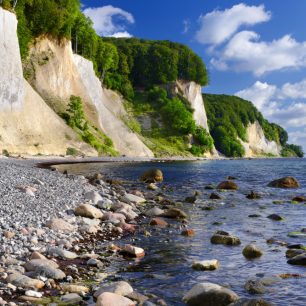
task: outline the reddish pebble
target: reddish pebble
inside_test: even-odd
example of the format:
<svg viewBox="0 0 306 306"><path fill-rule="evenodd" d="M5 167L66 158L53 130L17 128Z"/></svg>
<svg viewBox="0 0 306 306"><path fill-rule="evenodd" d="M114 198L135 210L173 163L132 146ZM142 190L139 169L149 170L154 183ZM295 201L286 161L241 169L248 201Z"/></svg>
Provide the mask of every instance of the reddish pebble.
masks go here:
<svg viewBox="0 0 306 306"><path fill-rule="evenodd" d="M195 231L192 229L186 229L188 230L183 230L181 233L181 235L190 237L195 235Z"/></svg>

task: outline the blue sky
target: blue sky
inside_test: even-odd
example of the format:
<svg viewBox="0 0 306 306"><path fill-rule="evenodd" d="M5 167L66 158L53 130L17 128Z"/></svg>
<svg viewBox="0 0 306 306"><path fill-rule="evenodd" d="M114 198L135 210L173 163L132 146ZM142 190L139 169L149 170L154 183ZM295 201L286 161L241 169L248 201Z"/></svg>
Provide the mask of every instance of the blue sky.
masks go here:
<svg viewBox="0 0 306 306"><path fill-rule="evenodd" d="M138 0L114 0L110 1L96 0L92 1L82 0L83 10L94 22L96 30L103 36L131 36L149 39L166 39L187 44L202 57L207 66L210 76L210 86L203 88L203 92L231 94L235 94L252 101L268 119L285 127L288 131L292 142L300 144L306 149L306 25L305 17L306 7L306 0L283 0L249 1L216 0L212 1L204 0L156 0L152 1Z"/></svg>

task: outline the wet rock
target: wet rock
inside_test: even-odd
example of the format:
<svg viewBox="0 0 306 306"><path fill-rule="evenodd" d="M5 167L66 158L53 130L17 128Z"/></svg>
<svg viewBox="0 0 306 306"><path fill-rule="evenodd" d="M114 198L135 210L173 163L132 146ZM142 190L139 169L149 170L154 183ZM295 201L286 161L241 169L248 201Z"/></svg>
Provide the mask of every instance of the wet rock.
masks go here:
<svg viewBox="0 0 306 306"><path fill-rule="evenodd" d="M142 248L131 245L125 245L121 250L121 252L130 256L140 258L144 256L145 256L145 252Z"/></svg>
<svg viewBox="0 0 306 306"><path fill-rule="evenodd" d="M222 231L217 231L211 238L211 243L216 244L230 245L234 246L242 244L241 243L240 239L238 237L234 236L231 235L226 232Z"/></svg>
<svg viewBox="0 0 306 306"><path fill-rule="evenodd" d="M267 217L268 218L275 221L280 221L284 220L283 217L282 217L277 214L272 214Z"/></svg>
<svg viewBox="0 0 306 306"><path fill-rule="evenodd" d="M295 257L299 255L306 254L306 250L300 249L290 249L286 251L286 258L291 258Z"/></svg>
<svg viewBox="0 0 306 306"><path fill-rule="evenodd" d="M306 266L306 251L304 254L298 255L288 260L287 263L293 265L299 265Z"/></svg>
<svg viewBox="0 0 306 306"><path fill-rule="evenodd" d="M212 199L217 200L223 199L222 198L219 194L215 193L211 193L210 197L208 198Z"/></svg>
<svg viewBox="0 0 306 306"><path fill-rule="evenodd" d="M257 214L252 214L247 217L252 218L258 218L262 216L258 214Z"/></svg>
<svg viewBox="0 0 306 306"><path fill-rule="evenodd" d="M230 306L272 306L272 304L271 304L266 301L262 299L239 299L239 300L229 305Z"/></svg>
<svg viewBox="0 0 306 306"><path fill-rule="evenodd" d="M150 222L149 224L152 226L165 227L167 227L169 224L164 220L160 218L153 218Z"/></svg>
<svg viewBox="0 0 306 306"><path fill-rule="evenodd" d="M120 295L108 292L103 292L99 297L97 301L96 306L135 306L136 304L131 300L127 298Z"/></svg>
<svg viewBox="0 0 306 306"><path fill-rule="evenodd" d="M123 202L125 202L125 201L129 203L130 202L137 204L145 203L146 201L147 200L143 198L133 194L125 194L122 199Z"/></svg>
<svg viewBox="0 0 306 306"><path fill-rule="evenodd" d="M252 294L262 294L266 292L266 288L265 287L261 282L260 280L254 279L250 279L252 280L248 280L245 284L245 286L244 286L247 291Z"/></svg>
<svg viewBox="0 0 306 306"><path fill-rule="evenodd" d="M126 295L126 297L132 300L137 302L138 303L143 306L144 302L145 302L149 299L148 297L141 294L137 292L133 291L132 293Z"/></svg>
<svg viewBox="0 0 306 306"><path fill-rule="evenodd" d="M306 233L304 232L290 232L289 234L288 232L288 237L297 238L306 238Z"/></svg>
<svg viewBox="0 0 306 306"><path fill-rule="evenodd" d="M23 275L19 273L12 273L14 274L10 274L6 280L7 283L10 283L18 287L20 287L28 289L39 289L43 288L45 284L41 281L36 279L33 279L27 276Z"/></svg>
<svg viewBox="0 0 306 306"><path fill-rule="evenodd" d="M256 193L253 191L251 191L246 197L246 198L251 199L259 199L262 197L257 193Z"/></svg>
<svg viewBox="0 0 306 306"><path fill-rule="evenodd" d="M191 237L195 235L195 231L192 229L185 229L187 230L183 230L181 233L181 235L188 237Z"/></svg>
<svg viewBox="0 0 306 306"><path fill-rule="evenodd" d="M290 176L288 177L284 177L273 181L268 184L268 187L279 188L299 188L300 186L300 185L296 178Z"/></svg>
<svg viewBox="0 0 306 306"><path fill-rule="evenodd" d="M61 290L64 292L75 293L80 294L87 293L89 292L89 288L84 286L78 285L68 284L65 284L61 285Z"/></svg>
<svg viewBox="0 0 306 306"><path fill-rule="evenodd" d="M249 244L244 248L242 254L243 252L244 257L246 257L248 259L253 259L261 257L263 254L263 253L257 246L253 244Z"/></svg>
<svg viewBox="0 0 306 306"><path fill-rule="evenodd" d="M157 207L154 207L150 209L145 212L145 215L149 217L153 217L162 215L164 212L165 211Z"/></svg>
<svg viewBox="0 0 306 306"><path fill-rule="evenodd" d="M222 306L226 306L239 299L238 295L229 289L223 287L216 284L210 283L201 283L196 285L184 296L183 301L189 306L210 306L215 305Z"/></svg>
<svg viewBox="0 0 306 306"><path fill-rule="evenodd" d="M292 201L301 203L302 202L306 202L306 197L301 196L297 196L293 198Z"/></svg>
<svg viewBox="0 0 306 306"><path fill-rule="evenodd" d="M200 271L212 271L218 269L220 264L219 265L219 261L215 259L212 260L196 261L192 264L192 268L195 270Z"/></svg>
<svg viewBox="0 0 306 306"><path fill-rule="evenodd" d="M130 284L124 281L117 281L119 282L115 282L108 284L103 285L94 293L94 297L97 298L102 294L106 292L108 292L123 296L126 296L132 293L133 293L133 289L130 285Z"/></svg>
<svg viewBox="0 0 306 306"><path fill-rule="evenodd" d="M175 208L169 208L171 209L167 209L161 216L168 218L179 219L185 219L187 218L187 214L183 211L181 209Z"/></svg>
<svg viewBox="0 0 306 306"><path fill-rule="evenodd" d="M288 245L287 248L290 249L296 249L305 250L306 252L306 246L302 244L290 244L292 245Z"/></svg>
<svg viewBox="0 0 306 306"><path fill-rule="evenodd" d="M147 183L151 183L162 182L163 180L163 174L161 170L157 169L151 169L146 171L141 175L140 180Z"/></svg>
<svg viewBox="0 0 306 306"><path fill-rule="evenodd" d="M238 185L235 183L231 181L223 181L225 182L221 182L217 187L217 189L230 190L238 190Z"/></svg>
<svg viewBox="0 0 306 306"><path fill-rule="evenodd" d="M100 210L93 206L89 204L80 204L75 210L75 214L78 216L95 219L100 219L103 217L103 213Z"/></svg>
<svg viewBox="0 0 306 306"><path fill-rule="evenodd" d="M147 189L149 190L153 190L154 191L158 189L158 187L153 183L151 183L147 185Z"/></svg>
<svg viewBox="0 0 306 306"><path fill-rule="evenodd" d="M207 185L203 188L206 190L211 190L215 189L215 186L211 184Z"/></svg>
<svg viewBox="0 0 306 306"><path fill-rule="evenodd" d="M52 220L47 221L46 226L51 229L55 231L70 232L71 232L75 231L75 227L69 223L64 220L65 219L55 218L50 219Z"/></svg>
<svg viewBox="0 0 306 306"><path fill-rule="evenodd" d="M184 202L188 203L193 204L196 202L197 198L197 196L195 195L191 196L189 196L185 198Z"/></svg>

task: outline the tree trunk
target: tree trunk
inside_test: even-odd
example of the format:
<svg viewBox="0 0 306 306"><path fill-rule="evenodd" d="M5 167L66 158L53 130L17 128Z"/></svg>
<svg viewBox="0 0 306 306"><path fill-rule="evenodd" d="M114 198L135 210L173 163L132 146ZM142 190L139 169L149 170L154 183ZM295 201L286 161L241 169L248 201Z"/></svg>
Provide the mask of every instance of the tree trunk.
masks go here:
<svg viewBox="0 0 306 306"><path fill-rule="evenodd" d="M103 69L101 76L101 84L103 85L104 80L105 76L105 69Z"/></svg>

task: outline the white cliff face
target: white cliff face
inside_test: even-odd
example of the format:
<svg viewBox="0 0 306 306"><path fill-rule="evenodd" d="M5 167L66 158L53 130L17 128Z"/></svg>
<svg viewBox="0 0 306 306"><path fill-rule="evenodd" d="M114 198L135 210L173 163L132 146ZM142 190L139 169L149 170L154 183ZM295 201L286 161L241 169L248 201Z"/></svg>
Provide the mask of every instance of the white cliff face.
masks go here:
<svg viewBox="0 0 306 306"><path fill-rule="evenodd" d="M17 35L17 21L15 15L5 10L0 7L0 136L0 153L4 149L13 154L27 154L32 155L40 153L46 155L55 155L66 154L67 147L72 147L78 149L88 155L95 155L98 153L86 144L79 142L77 136L47 105L43 100L23 78L23 74Z"/></svg>
<svg viewBox="0 0 306 306"><path fill-rule="evenodd" d="M200 126L204 128L208 131L209 131L207 120L207 117L205 109L204 104L202 93L202 89L200 85L195 83L196 82L189 82L177 81L177 85L179 89L183 94L184 97L190 102L191 106L194 110L193 117L196 123Z"/></svg>
<svg viewBox="0 0 306 306"><path fill-rule="evenodd" d="M244 155L247 157L253 157L267 154L271 154L275 156L280 156L281 149L282 149L280 145L278 145L275 141L271 141L267 140L264 134L264 132L258 121L257 121L252 124L250 124L247 128L247 136L248 142L244 142L240 140L243 145L245 149L246 154Z"/></svg>
<svg viewBox="0 0 306 306"><path fill-rule="evenodd" d="M122 97L111 91L103 89L98 78L96 77L92 62L78 55L72 54L71 42L64 42L60 45L48 39L44 39L37 42L31 51L31 56L35 66L35 77L33 83L35 88L51 106L59 110L65 109L71 95L79 96L83 99L84 110L87 117L90 121L112 139L116 150L123 154L129 156L150 157L154 155L142 142L137 135L129 130L121 120L119 113L124 111ZM47 55L49 59L42 65L36 62L41 58L42 54Z"/></svg>
<svg viewBox="0 0 306 306"><path fill-rule="evenodd" d="M24 95L23 77L18 40L16 33L17 29L17 23L16 16L12 13L5 10L0 7L0 110L11 109L17 109L21 107Z"/></svg>
<svg viewBox="0 0 306 306"><path fill-rule="evenodd" d="M126 114L123 105L123 99L117 94L110 90L103 89L100 81L96 76L94 71L92 62L85 59L78 55L74 55L73 59L75 63L81 79L89 96L97 111L99 121L99 125L103 132L112 139L115 147L120 153L129 156L135 156L144 157L153 156L153 154L141 141L136 134L129 130L121 120L121 117Z"/></svg>

